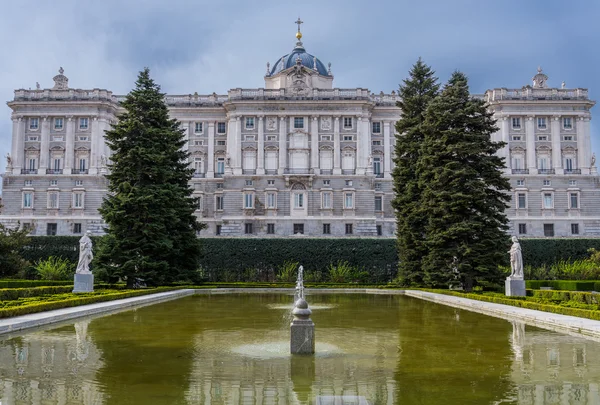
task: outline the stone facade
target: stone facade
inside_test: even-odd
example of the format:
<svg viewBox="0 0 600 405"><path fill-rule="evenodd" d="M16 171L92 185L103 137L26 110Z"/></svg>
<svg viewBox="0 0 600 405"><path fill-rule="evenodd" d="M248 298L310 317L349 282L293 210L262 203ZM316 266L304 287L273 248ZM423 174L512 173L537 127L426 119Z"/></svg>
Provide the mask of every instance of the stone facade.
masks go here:
<svg viewBox="0 0 600 405"><path fill-rule="evenodd" d="M299 40L292 52L266 67L265 88L251 89L234 88L224 95L167 95L165 99L173 117L181 121L195 174L191 181L195 196L201 198L196 215L209 226L200 236L288 236L298 234L313 236L394 236L395 221L390 202L393 196L391 175L396 122L400 117L396 93L377 95L364 88L341 89L333 87L333 75L320 60L307 53ZM13 111L12 151L3 178L3 205L0 222L11 225L32 224L34 235L103 233L103 224L97 210L107 189L106 175L111 156L103 135L122 111L120 104L124 97L102 89L83 90L70 88L61 68L52 89L16 90L14 99L7 104ZM499 130L493 137L508 143L499 153L508 160L507 174L514 188L513 200L508 211L512 233L521 236L600 236L600 190L590 142L590 109L594 104L583 89L547 88L547 77L540 70L534 78L534 85L516 89L497 88L482 94L497 118Z"/></svg>

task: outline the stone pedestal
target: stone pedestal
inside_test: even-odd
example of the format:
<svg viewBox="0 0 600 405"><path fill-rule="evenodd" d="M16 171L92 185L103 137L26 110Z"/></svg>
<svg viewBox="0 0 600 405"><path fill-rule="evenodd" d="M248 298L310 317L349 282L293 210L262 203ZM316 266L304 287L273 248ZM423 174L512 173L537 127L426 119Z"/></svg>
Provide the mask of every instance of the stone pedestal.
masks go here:
<svg viewBox="0 0 600 405"><path fill-rule="evenodd" d="M290 350L292 354L314 354L315 350L315 340L314 331L315 327L313 322L309 319L306 320L294 319L291 324L291 339Z"/></svg>
<svg viewBox="0 0 600 405"><path fill-rule="evenodd" d="M505 295L508 296L522 296L522 297L526 296L525 280L521 278L514 278L508 277L505 282Z"/></svg>
<svg viewBox="0 0 600 405"><path fill-rule="evenodd" d="M77 293L94 292L94 278L93 274L89 273L89 274L76 273L74 277L74 286L73 293Z"/></svg>

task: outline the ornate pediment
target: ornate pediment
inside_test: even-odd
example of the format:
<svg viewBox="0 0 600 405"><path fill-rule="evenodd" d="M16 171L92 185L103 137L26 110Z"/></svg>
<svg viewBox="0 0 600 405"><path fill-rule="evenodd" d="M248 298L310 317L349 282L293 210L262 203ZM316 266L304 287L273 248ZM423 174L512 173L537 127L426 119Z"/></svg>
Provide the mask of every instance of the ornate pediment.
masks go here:
<svg viewBox="0 0 600 405"><path fill-rule="evenodd" d="M310 72L305 67L301 65L301 60L298 58L295 66L291 70L287 77L287 83L286 88L294 95L301 96L305 96L309 95L312 90Z"/></svg>
<svg viewBox="0 0 600 405"><path fill-rule="evenodd" d="M519 146L513 146L515 147L511 147L511 149L510 149L512 154L523 154L525 153L525 149Z"/></svg>

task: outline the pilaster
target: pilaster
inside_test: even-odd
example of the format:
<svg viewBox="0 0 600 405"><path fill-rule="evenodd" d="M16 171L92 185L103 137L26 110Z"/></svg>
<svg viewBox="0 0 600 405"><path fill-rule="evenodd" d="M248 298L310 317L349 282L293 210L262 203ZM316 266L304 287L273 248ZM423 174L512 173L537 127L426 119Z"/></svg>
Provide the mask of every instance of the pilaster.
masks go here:
<svg viewBox="0 0 600 405"><path fill-rule="evenodd" d="M258 117L258 139L257 162L257 175L265 175L264 162L264 146L265 141L264 136L264 116L260 115Z"/></svg>
<svg viewBox="0 0 600 405"><path fill-rule="evenodd" d="M41 130L40 137L41 135L40 158L40 163L39 167L38 174L46 174L47 168L48 170L49 150L50 124L48 117L43 117L41 126Z"/></svg>
<svg viewBox="0 0 600 405"><path fill-rule="evenodd" d="M235 160L236 156L235 149L237 147L236 143L235 130L236 132L235 116L230 116L228 123L227 134L227 143L226 148L227 152L225 168L225 174L232 174L232 169L235 165Z"/></svg>
<svg viewBox="0 0 600 405"><path fill-rule="evenodd" d="M527 167L529 171L529 174L537 174L536 150L535 149L535 137L534 116L528 116L526 120L526 149Z"/></svg>
<svg viewBox="0 0 600 405"><path fill-rule="evenodd" d="M214 153L215 139L215 122L209 122L207 126L208 136L208 141L207 150L208 154L207 171L206 178L214 178L214 171L215 157Z"/></svg>
<svg viewBox="0 0 600 405"><path fill-rule="evenodd" d="M334 116L334 162L333 175L341 175L341 154L340 131L340 116Z"/></svg>
<svg viewBox="0 0 600 405"><path fill-rule="evenodd" d="M25 165L25 121L22 117L18 117L17 128L17 152L13 170L13 174L20 174Z"/></svg>
<svg viewBox="0 0 600 405"><path fill-rule="evenodd" d="M233 168L233 175L242 175L242 121L240 116L235 116L235 143L234 148L235 156Z"/></svg>
<svg viewBox="0 0 600 405"><path fill-rule="evenodd" d="M591 156L592 152L591 148L590 117L580 117L578 122L578 134L577 149L578 157L577 155L578 165L581 170L581 174L590 174ZM579 128L581 126L581 131Z"/></svg>
<svg viewBox="0 0 600 405"><path fill-rule="evenodd" d="M278 174L283 174L287 166L287 147L286 124L286 116L281 116L279 123L280 127L279 128L279 161Z"/></svg>
<svg viewBox="0 0 600 405"><path fill-rule="evenodd" d="M551 129L551 134L552 156L552 166L555 171L555 174L564 174L562 166L562 154L561 150L560 127L560 115L552 116Z"/></svg>
<svg viewBox="0 0 600 405"><path fill-rule="evenodd" d="M318 116L313 116L311 120L311 169L314 174L320 174L319 163L319 150L318 145L319 147L318 124Z"/></svg>
<svg viewBox="0 0 600 405"><path fill-rule="evenodd" d="M100 158L99 138L101 138L99 122L97 116L92 117L91 132L91 144L90 161L89 174L94 175L98 174L98 162Z"/></svg>
<svg viewBox="0 0 600 405"><path fill-rule="evenodd" d="M12 160L11 165L7 164L7 173L10 169L12 174L17 174L16 171L17 162L19 151L18 147L19 145L18 139L19 135L19 118L13 116L12 121L12 132L11 155ZM22 150L21 153L25 153Z"/></svg>
<svg viewBox="0 0 600 405"><path fill-rule="evenodd" d="M391 149L390 126L390 121L383 121L384 147L384 178L391 178L391 159L392 153Z"/></svg>
<svg viewBox="0 0 600 405"><path fill-rule="evenodd" d="M64 174L70 175L72 172L74 161L74 142L75 126L75 122L72 116L68 116L66 119L66 131L65 135L66 139L65 155L64 170Z"/></svg>

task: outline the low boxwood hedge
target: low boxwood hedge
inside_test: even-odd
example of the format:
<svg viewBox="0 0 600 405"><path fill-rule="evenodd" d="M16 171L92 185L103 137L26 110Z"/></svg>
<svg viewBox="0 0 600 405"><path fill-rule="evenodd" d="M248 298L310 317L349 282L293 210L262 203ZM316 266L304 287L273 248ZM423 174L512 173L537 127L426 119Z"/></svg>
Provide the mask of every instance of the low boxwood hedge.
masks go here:
<svg viewBox="0 0 600 405"><path fill-rule="evenodd" d="M28 314L84 305L115 300L175 290L181 289L181 287L160 287L157 288L109 293L95 295L92 293L79 296L76 294L72 294L72 298L56 301L44 302L37 301L33 303L19 306L0 309L0 318L5 318L24 315Z"/></svg>
<svg viewBox="0 0 600 405"><path fill-rule="evenodd" d="M57 286L74 285L72 280L63 281L41 280L17 280L9 279L7 280L0 280L0 289L9 288L25 288L32 287L53 286Z"/></svg>
<svg viewBox="0 0 600 405"><path fill-rule="evenodd" d="M33 297L56 294L70 293L73 289L73 282L69 285L63 286L48 286L24 288L10 288L0 289L0 301L9 300L15 300L21 298ZM116 290L122 290L127 287L123 284L101 284L103 283L94 285L94 290L103 290L107 289Z"/></svg>
<svg viewBox="0 0 600 405"><path fill-rule="evenodd" d="M577 291L600 291L600 281L596 280L587 281L577 280L526 280L526 287L530 289L538 290L542 287L550 287L556 290Z"/></svg>

